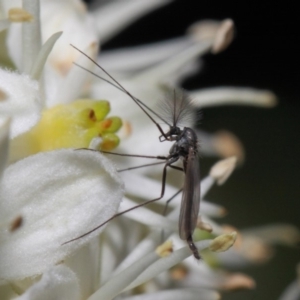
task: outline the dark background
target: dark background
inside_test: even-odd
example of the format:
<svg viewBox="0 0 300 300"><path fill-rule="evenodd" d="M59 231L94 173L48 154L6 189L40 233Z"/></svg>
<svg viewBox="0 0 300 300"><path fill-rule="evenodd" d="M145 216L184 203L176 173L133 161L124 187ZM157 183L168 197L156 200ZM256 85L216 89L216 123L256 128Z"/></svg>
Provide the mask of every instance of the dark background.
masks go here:
<svg viewBox="0 0 300 300"><path fill-rule="evenodd" d="M147 43L182 35L187 27L196 20L211 18L220 20L230 17L235 21L237 32L235 40L226 51L216 56L208 55L204 57L205 64L201 73L186 81L184 87L188 89L221 85L248 86L273 90L279 98L279 105L272 109L267 109L248 107L228 106L204 109L201 127L211 133L221 129L228 129L237 135L244 144L246 151L246 160L243 166L236 171L224 186L213 189L208 198L216 202L221 201L230 214L223 220L241 229L271 223L286 222L300 227L299 209L300 198L299 185L300 149L299 134L300 130L299 119L300 106L299 101L299 63L295 56L299 54L299 23L296 24L296 7L287 6L292 2L232 1L213 1L179 0L148 15L135 23L105 45L104 50ZM257 287L256 291L241 291L226 295L223 299L276 300L284 289L296 277L295 268L299 260L299 248L276 247L276 257L265 265L246 268L245 272L256 279ZM206 174L214 160L205 158L202 162L203 169L202 173Z"/></svg>

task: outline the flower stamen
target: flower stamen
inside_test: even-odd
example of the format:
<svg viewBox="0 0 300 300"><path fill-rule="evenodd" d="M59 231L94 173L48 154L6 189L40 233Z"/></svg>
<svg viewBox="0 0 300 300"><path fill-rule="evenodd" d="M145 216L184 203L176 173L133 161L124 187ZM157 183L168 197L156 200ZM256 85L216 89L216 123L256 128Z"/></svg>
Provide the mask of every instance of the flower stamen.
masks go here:
<svg viewBox="0 0 300 300"><path fill-rule="evenodd" d="M88 148L93 139L100 137L102 141L100 142L99 150L110 151L119 145L119 138L115 133L122 127L122 120L118 117L106 117L110 110L110 106L108 101L102 100L97 101L88 99L81 99L68 104L62 104L43 111L42 116L38 124L26 133L15 138L12 143L12 147L16 147L15 152L19 149L26 149L30 146L25 156L41 152L64 148Z"/></svg>

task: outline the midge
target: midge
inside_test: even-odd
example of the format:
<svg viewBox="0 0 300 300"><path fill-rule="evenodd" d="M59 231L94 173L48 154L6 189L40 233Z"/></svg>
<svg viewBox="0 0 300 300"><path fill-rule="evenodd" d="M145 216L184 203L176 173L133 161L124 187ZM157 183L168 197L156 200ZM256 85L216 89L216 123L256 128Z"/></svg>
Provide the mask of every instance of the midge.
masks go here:
<svg viewBox="0 0 300 300"><path fill-rule="evenodd" d="M165 188L167 172L168 167L184 172L185 176L183 188L176 194L182 191L182 196L179 220L179 235L181 239L186 241L195 258L199 260L200 256L198 250L193 241L192 235L197 223L200 201L200 177L199 154L199 147L197 137L193 129L186 127L182 129L178 125L191 113L191 101L182 90L175 89L166 100L164 104L164 111L168 116L164 117L148 107L140 100L135 97L128 91L104 69L91 58L74 46L73 47L85 56L101 69L112 81L112 82L84 68L83 69L112 85L126 94L134 101L156 126L161 134L159 138L160 142L169 141L174 143L171 148L168 156L153 156L133 155L105 152L111 154L123 156L140 157L159 159L166 161L163 168L161 193L159 197L148 201L116 214L98 226L92 229L84 234L66 242L64 244L77 240L95 231L113 219L127 212L137 208L159 200L163 198L165 192ZM169 130L165 133L161 126L157 123L152 115L154 115L169 126ZM183 161L183 168L172 165L180 159ZM143 166L155 165L156 163ZM174 195L167 203L175 196Z"/></svg>

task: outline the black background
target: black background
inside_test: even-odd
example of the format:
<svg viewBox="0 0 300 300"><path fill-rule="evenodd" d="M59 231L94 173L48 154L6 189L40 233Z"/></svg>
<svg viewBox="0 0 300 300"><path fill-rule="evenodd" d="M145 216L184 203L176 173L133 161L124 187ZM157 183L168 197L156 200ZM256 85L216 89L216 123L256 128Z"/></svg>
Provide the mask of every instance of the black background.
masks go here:
<svg viewBox="0 0 300 300"><path fill-rule="evenodd" d="M236 134L244 144L246 151L246 160L243 166L237 170L223 187L213 189L208 198L225 206L230 213L223 221L242 229L244 228L279 222L289 223L300 227L299 209L300 197L299 187L300 171L299 115L300 109L299 100L299 63L295 56L299 54L299 23L296 24L296 8L288 5L292 2L246 1L214 1L178 0L144 17L129 27L109 42L103 46L104 50L147 43L182 35L189 25L198 20L208 18L221 20L230 17L235 21L237 31L235 40L226 51L216 56L208 55L204 57L205 65L201 73L186 81L184 87L188 89L221 85L248 86L273 90L279 98L279 105L272 109L231 106L208 108L203 111L202 128L210 133L225 128ZM296 277L295 268L299 260L299 248L290 248L278 246L275 258L265 265L250 267L243 271L256 279L257 287L255 291L241 291L230 294L225 294L224 299L276 300L284 289ZM202 162L203 169L205 175L215 160L205 158Z"/></svg>

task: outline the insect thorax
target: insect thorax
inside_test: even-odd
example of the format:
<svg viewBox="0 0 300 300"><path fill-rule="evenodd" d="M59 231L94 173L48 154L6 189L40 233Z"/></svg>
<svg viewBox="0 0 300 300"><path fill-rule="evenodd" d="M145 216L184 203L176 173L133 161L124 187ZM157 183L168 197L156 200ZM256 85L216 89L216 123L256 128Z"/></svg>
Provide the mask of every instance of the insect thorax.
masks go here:
<svg viewBox="0 0 300 300"><path fill-rule="evenodd" d="M177 155L184 158L188 155L190 148L193 148L195 153L198 152L198 146L197 148L198 142L197 137L193 129L186 127L184 127L180 134L177 138L175 142L170 150L170 155L174 155L175 156Z"/></svg>

